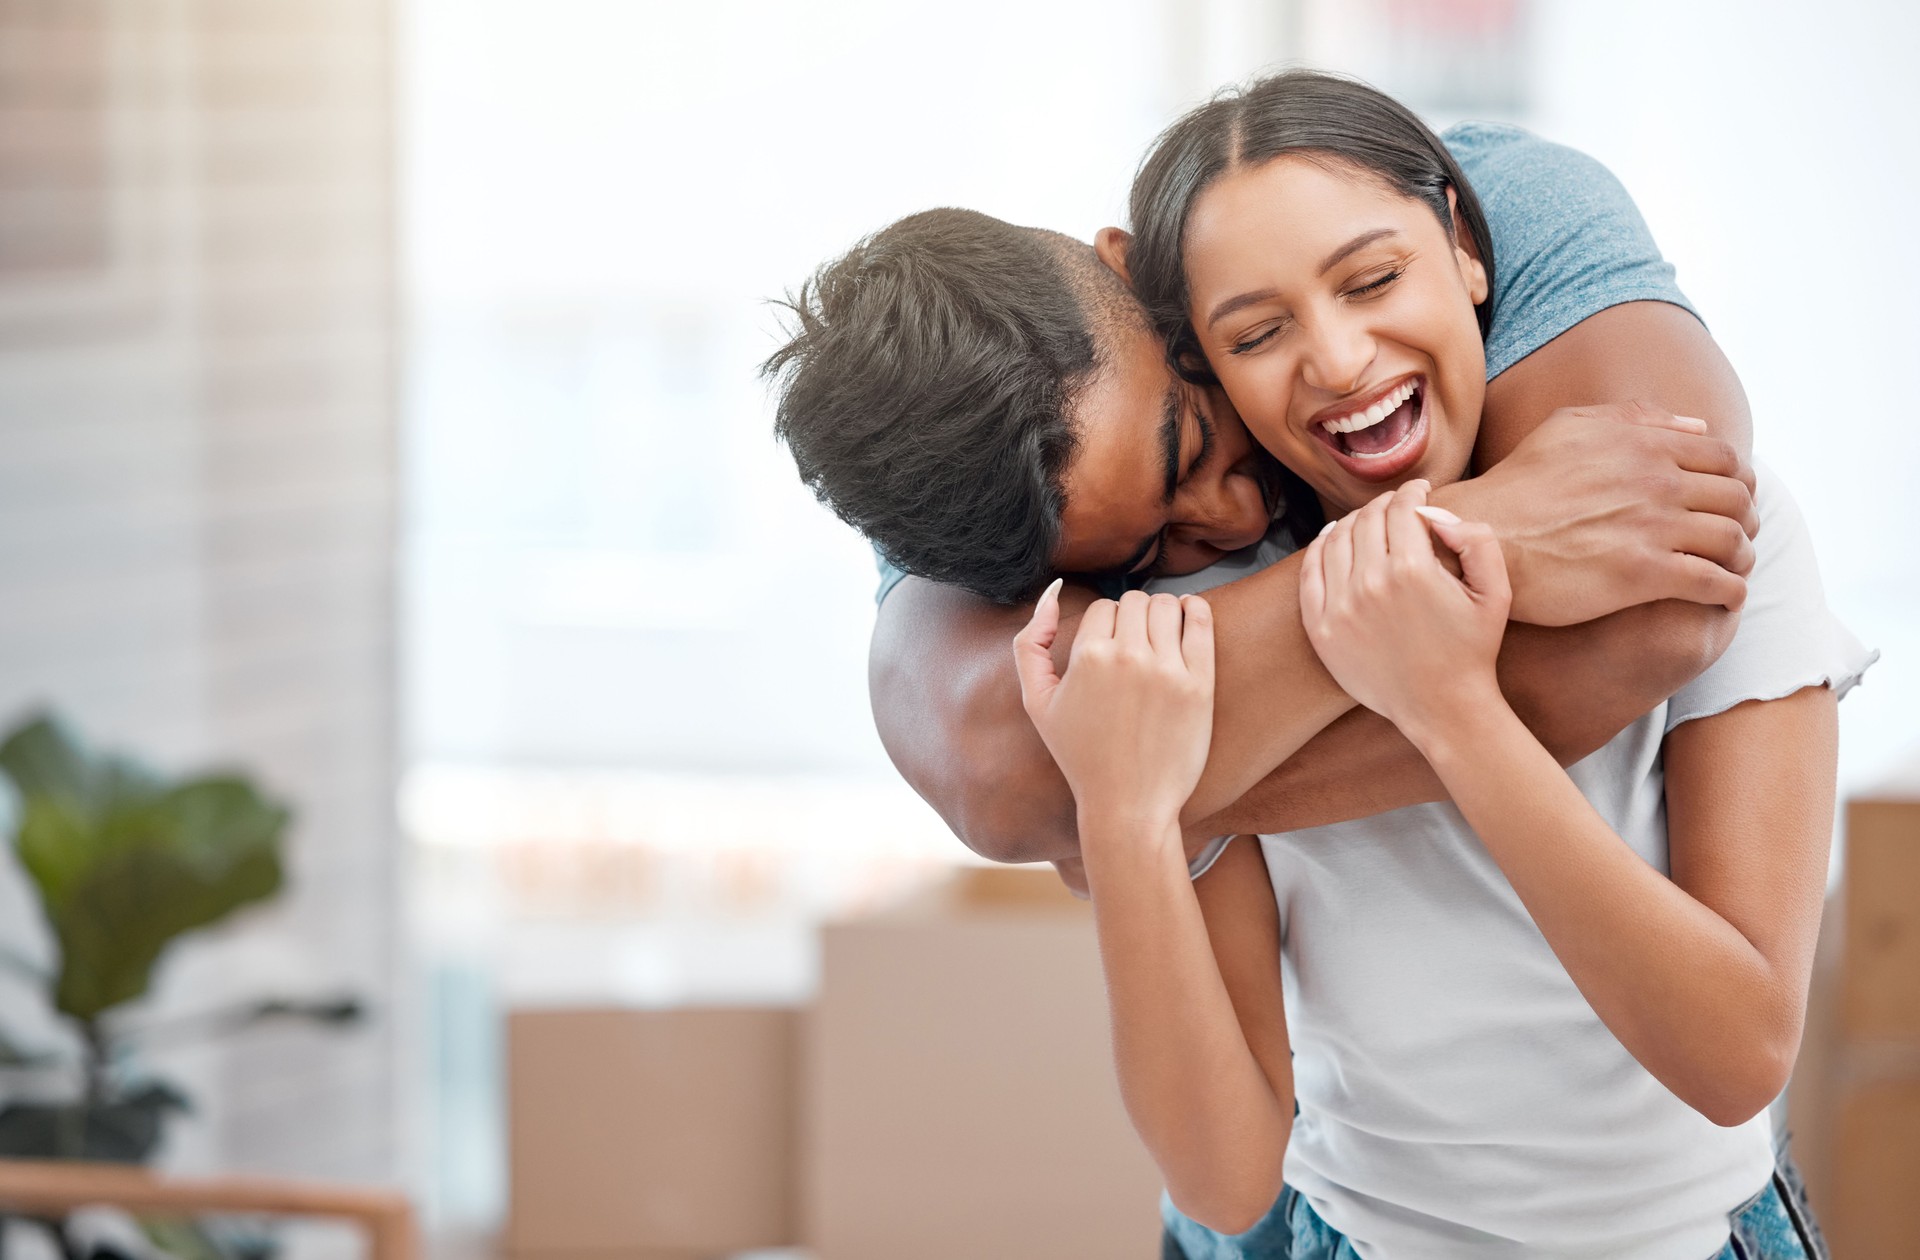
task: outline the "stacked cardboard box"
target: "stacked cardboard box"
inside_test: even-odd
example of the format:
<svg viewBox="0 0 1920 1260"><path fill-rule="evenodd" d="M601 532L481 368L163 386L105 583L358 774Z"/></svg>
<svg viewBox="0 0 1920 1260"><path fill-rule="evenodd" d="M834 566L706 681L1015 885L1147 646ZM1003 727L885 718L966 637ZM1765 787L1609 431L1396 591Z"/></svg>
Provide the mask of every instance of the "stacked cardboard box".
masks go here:
<svg viewBox="0 0 1920 1260"><path fill-rule="evenodd" d="M801 1169L806 1237L821 1260L979 1260L983 1257L1047 1257L1125 1260L1158 1255L1158 1173L1128 1125L1113 1077L1104 993L1089 913L1049 874L981 870L934 901L892 915L833 925L825 931L821 989L809 1027Z"/></svg>
<svg viewBox="0 0 1920 1260"><path fill-rule="evenodd" d="M1103 989L1088 908L1069 897L1049 870L971 870L913 904L825 929L820 994L812 1010L525 1010L509 1018L510 1215L506 1250L518 1260L694 1260L750 1248L805 1244L818 1260L979 1260L983 1257L1146 1260L1158 1254L1157 1173L1126 1122L1111 1067Z"/></svg>
<svg viewBox="0 0 1920 1260"><path fill-rule="evenodd" d="M794 1075L798 1035L798 1014L782 1009L556 1010L515 1011L508 1020L510 1213L506 1234L507 1253L530 1260L586 1260L590 1257L644 1256L654 1260L705 1257L793 1242Z"/></svg>

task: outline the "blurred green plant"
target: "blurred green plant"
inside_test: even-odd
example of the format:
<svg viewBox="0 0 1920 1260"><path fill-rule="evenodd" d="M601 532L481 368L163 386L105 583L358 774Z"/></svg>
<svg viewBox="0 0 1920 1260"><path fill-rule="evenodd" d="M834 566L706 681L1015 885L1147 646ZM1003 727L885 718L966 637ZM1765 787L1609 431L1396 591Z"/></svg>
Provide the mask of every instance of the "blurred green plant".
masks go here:
<svg viewBox="0 0 1920 1260"><path fill-rule="evenodd" d="M154 1152L168 1116L190 1108L179 1088L136 1071L132 1053L141 1046L225 1034L269 1021L296 1020L336 1025L356 1022L362 1011L355 999L254 1001L162 1023L132 1024L120 1009L147 994L155 965L173 941L275 895L283 885L282 844L291 813L238 774L219 774L171 782L124 757L94 754L53 717L38 714L0 741L0 771L18 793L12 840L19 862L37 893L59 957L48 967L15 953L0 953L0 964L40 989L77 1032L78 1053L23 1046L0 1030L0 1070L78 1074L77 1086L61 1101L11 1101L0 1107L0 1155L142 1162Z"/></svg>

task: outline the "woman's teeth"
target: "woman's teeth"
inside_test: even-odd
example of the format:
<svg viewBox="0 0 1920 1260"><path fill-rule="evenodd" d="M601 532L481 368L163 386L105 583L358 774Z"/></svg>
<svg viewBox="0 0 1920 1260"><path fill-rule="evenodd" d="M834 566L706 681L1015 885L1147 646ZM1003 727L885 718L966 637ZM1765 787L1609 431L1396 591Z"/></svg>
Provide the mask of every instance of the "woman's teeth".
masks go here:
<svg viewBox="0 0 1920 1260"><path fill-rule="evenodd" d="M1349 434L1370 428L1382 422L1412 395L1418 387L1418 378L1412 378L1393 391L1362 411L1324 422L1324 426L1328 431L1338 434Z"/></svg>

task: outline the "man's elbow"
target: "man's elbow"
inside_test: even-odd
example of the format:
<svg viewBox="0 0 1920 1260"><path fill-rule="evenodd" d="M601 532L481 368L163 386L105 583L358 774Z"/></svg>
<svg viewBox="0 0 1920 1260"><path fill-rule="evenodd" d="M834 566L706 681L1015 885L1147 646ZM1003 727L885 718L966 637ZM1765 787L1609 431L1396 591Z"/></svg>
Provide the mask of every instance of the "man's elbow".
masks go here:
<svg viewBox="0 0 1920 1260"><path fill-rule="evenodd" d="M1687 685L1715 663L1731 643L1739 625L1739 614L1716 605L1705 605L1669 599L1648 606L1641 668L1653 688L1665 697Z"/></svg>
<svg viewBox="0 0 1920 1260"><path fill-rule="evenodd" d="M1077 856L1077 836L1072 799L1051 760L1037 765L1033 758L1009 754L1003 741L968 738L965 730L951 733L960 746L946 746L931 756L891 737L885 723L881 724L882 741L899 772L971 851L993 862L1029 863Z"/></svg>
<svg viewBox="0 0 1920 1260"><path fill-rule="evenodd" d="M1568 695L1558 674L1542 674L1508 692L1528 714L1538 715L1537 736L1562 765L1571 765L1599 749L1633 721L1658 707L1705 671L1729 645L1738 626L1738 615L1719 607L1669 600L1623 610L1607 619L1612 624L1589 646L1597 672L1589 676L1604 679L1604 692Z"/></svg>
<svg viewBox="0 0 1920 1260"><path fill-rule="evenodd" d="M941 810L944 819L970 851L993 862L1030 863L1078 857L1077 827L1073 799L1050 759L1041 766L1026 758L969 757L952 811Z"/></svg>

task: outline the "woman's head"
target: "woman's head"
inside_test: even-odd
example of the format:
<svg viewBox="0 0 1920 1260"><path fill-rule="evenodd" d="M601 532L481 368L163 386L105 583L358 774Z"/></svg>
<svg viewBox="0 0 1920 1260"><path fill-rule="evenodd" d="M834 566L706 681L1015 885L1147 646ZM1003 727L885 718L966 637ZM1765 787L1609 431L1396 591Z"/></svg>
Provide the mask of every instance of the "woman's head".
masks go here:
<svg viewBox="0 0 1920 1260"><path fill-rule="evenodd" d="M1444 484L1467 470L1484 394L1484 334L1491 308L1491 241L1477 199L1445 145L1408 110L1372 88L1334 76L1295 71L1261 80L1192 111L1163 134L1136 176L1130 203L1134 233L1126 254L1131 279L1182 373L1217 377L1254 435L1320 492L1331 509L1345 510L1415 475Z"/></svg>

